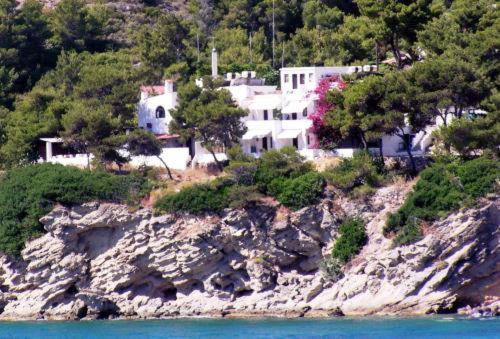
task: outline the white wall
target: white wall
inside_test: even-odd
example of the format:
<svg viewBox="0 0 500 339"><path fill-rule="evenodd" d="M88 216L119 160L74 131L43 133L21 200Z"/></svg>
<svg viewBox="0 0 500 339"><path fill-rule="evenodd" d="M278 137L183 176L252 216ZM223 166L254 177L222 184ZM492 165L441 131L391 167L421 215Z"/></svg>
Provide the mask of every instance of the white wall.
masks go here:
<svg viewBox="0 0 500 339"><path fill-rule="evenodd" d="M152 127L150 131L156 134L169 134L168 126L172 118L169 111L177 105L177 92L167 93L160 95L149 97L139 102L138 107L138 126L147 130L147 123L151 123ZM165 110L165 118L156 118L156 108L162 106Z"/></svg>
<svg viewBox="0 0 500 339"><path fill-rule="evenodd" d="M179 148L163 148L160 156L165 162L169 168L177 170L185 170L191 160L188 147L181 147ZM133 167L139 167L143 165L155 167L164 167L163 163L155 156L135 156L131 158L129 164Z"/></svg>

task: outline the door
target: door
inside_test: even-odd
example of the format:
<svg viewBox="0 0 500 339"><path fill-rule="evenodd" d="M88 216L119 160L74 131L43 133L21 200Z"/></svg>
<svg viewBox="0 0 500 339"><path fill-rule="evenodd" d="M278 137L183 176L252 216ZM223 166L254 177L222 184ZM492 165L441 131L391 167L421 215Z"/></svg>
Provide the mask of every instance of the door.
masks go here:
<svg viewBox="0 0 500 339"><path fill-rule="evenodd" d="M297 150L298 148L298 138L294 138L292 140L293 144L293 148L294 146Z"/></svg>
<svg viewBox="0 0 500 339"><path fill-rule="evenodd" d="M298 85L297 76L297 74L293 74L292 77L292 87L293 89L297 89Z"/></svg>
<svg viewBox="0 0 500 339"><path fill-rule="evenodd" d="M262 148L267 151L268 149L268 141L267 137L264 137L262 140Z"/></svg>
<svg viewBox="0 0 500 339"><path fill-rule="evenodd" d="M268 110L264 110L263 112L264 118L264 120L268 120Z"/></svg>

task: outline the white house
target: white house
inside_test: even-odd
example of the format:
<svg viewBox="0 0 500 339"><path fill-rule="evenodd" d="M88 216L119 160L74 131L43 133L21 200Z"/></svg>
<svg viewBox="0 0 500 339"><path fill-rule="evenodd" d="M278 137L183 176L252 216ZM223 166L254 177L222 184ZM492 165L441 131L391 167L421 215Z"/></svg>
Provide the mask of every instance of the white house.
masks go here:
<svg viewBox="0 0 500 339"><path fill-rule="evenodd" d="M321 151L313 148L316 143L314 134L310 132L312 122L309 117L315 110L316 102L318 98L314 92L322 78L357 72L361 70L361 66L350 66L348 67L299 67L281 68L280 73L280 91L276 86L252 85L241 84L233 81L229 86L223 87L232 93L233 97L238 104L249 111L249 115L244 120L247 130L241 141L242 148L247 153L259 156L262 151L290 146L297 148L300 153L308 158L312 158ZM242 72L243 78L251 72Z"/></svg>
<svg viewBox="0 0 500 339"><path fill-rule="evenodd" d="M177 94L175 82L169 79L164 81L164 86L141 86L140 90L141 94L138 106L138 126L148 130L157 135L168 135L168 126L172 118L169 111L177 106Z"/></svg>

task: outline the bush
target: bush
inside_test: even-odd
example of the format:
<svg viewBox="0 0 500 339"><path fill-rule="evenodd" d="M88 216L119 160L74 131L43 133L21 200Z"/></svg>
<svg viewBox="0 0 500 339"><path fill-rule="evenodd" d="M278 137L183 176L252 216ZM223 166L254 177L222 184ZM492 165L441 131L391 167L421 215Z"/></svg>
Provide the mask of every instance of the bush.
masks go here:
<svg viewBox="0 0 500 339"><path fill-rule="evenodd" d="M313 171L313 165L309 162L305 162L303 157L292 147L284 147L279 150L270 150L262 154L262 155L258 162L258 167L256 175L256 179L260 190L264 193L268 193L269 186L272 181L277 178L285 178L285 179L298 177L307 173Z"/></svg>
<svg viewBox="0 0 500 339"><path fill-rule="evenodd" d="M389 216L384 229L384 235L396 234L395 244L400 245L418 241L421 237L420 224L424 221L432 221L438 218L446 216L465 204L471 203L477 198L494 190L496 180L498 180L500 167L498 161L482 157L463 163L436 163L422 172L420 178L412 192L397 212Z"/></svg>
<svg viewBox="0 0 500 339"><path fill-rule="evenodd" d="M0 181L0 251L14 255L18 255L27 239L42 234L44 229L38 219L50 211L56 203L67 205L73 205L95 200L132 203L140 200L148 191L148 186L146 180L137 176L119 176L103 172L90 172L59 165L44 164L30 166L8 172Z"/></svg>
<svg viewBox="0 0 500 339"><path fill-rule="evenodd" d="M324 188L326 184L325 180L321 174L315 172L311 172L293 179L288 179L280 183L280 187L272 190L276 190L278 201L284 205L293 209L298 209L318 202L322 196Z"/></svg>
<svg viewBox="0 0 500 339"><path fill-rule="evenodd" d="M321 270L328 279L334 282L338 281L339 280L343 277L343 273L342 269L343 263L337 258L330 256L331 257L326 257L320 262L319 266Z"/></svg>
<svg viewBox="0 0 500 339"><path fill-rule="evenodd" d="M245 185L250 186L256 184L256 179L257 165L253 162L239 162L231 161L228 167L226 167L225 171L230 174L235 182L241 185Z"/></svg>
<svg viewBox="0 0 500 339"><path fill-rule="evenodd" d="M229 206L227 197L230 185L233 183L226 180L215 180L206 184L197 184L183 189L177 193L167 195L158 200L155 205L155 209L159 212L165 212L169 213L176 212L188 212L192 213L213 212L218 212Z"/></svg>
<svg viewBox="0 0 500 339"><path fill-rule="evenodd" d="M379 185L382 178L378 172L380 166L377 162L373 160L370 154L366 152L358 152L351 158L346 158L342 160L340 164L325 171L325 176L328 182L334 186L344 191L349 191L358 186L365 185L365 184L373 187Z"/></svg>
<svg viewBox="0 0 500 339"><path fill-rule="evenodd" d="M340 225L339 229L340 237L336 241L332 250L332 257L337 259L346 264L352 257L358 254L367 241L367 237L363 221L359 218L348 218Z"/></svg>
<svg viewBox="0 0 500 339"><path fill-rule="evenodd" d="M235 185L230 187L228 191L227 197L228 201L228 207L233 208L239 209L244 208L250 205L255 203L262 198L262 194L260 194L256 186L247 186Z"/></svg>

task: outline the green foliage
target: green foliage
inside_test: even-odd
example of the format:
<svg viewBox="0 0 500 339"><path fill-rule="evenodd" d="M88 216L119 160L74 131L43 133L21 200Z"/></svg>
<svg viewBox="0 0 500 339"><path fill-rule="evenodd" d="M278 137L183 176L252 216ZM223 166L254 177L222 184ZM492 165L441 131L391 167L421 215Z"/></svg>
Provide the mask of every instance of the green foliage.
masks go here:
<svg viewBox="0 0 500 339"><path fill-rule="evenodd" d="M231 183L223 180L224 181L214 181L204 184L196 184L187 188L183 188L180 192L166 195L157 201L154 208L159 212L166 212L170 213L177 212L204 213L202 212L219 212L228 207L228 201L227 197L228 193L228 189Z"/></svg>
<svg viewBox="0 0 500 339"><path fill-rule="evenodd" d="M78 54L74 53L62 53L56 68L44 76L37 84L34 89L18 101L15 109L6 120L6 142L0 150L5 160L4 165L13 166L27 162L32 162L38 160L38 138L45 136L66 135L68 143L75 148L84 152L91 151L102 160L116 147L111 141L110 137L123 132L123 127L129 125L133 122L137 97L137 72L132 66L130 55L120 52L93 54L85 53Z"/></svg>
<svg viewBox="0 0 500 339"><path fill-rule="evenodd" d="M43 233L43 229L39 219L51 210L56 203L67 205L77 204L95 200L118 202L137 203L140 198L146 194L148 188L144 179L134 176L118 176L102 172L92 172L79 170L75 168L58 165L45 164L29 166L8 172L0 181L0 251L15 255L19 254L26 240Z"/></svg>
<svg viewBox="0 0 500 339"><path fill-rule="evenodd" d="M322 175L313 171L310 163L305 162L295 149L291 148L265 152L259 160L249 159L241 154L238 149L233 149L231 156L234 160L224 169L229 176L204 184L194 185L183 189L177 193L169 194L162 198L156 203L155 207L158 212L188 212L192 213L219 212L228 207L233 208L243 208L260 200L266 194L275 197L280 203L293 209L298 209L318 202L322 196L326 182Z"/></svg>
<svg viewBox="0 0 500 339"><path fill-rule="evenodd" d="M109 14L105 6L99 5L88 7L83 0L62 0L55 8L50 18L51 29L53 33L52 42L59 48L66 51L73 50L80 51L87 50L91 51L102 50L102 46L105 34L110 33L105 30L111 26L108 24Z"/></svg>
<svg viewBox="0 0 500 339"><path fill-rule="evenodd" d="M229 165L225 169L226 172L230 174L235 182L239 184L248 186L256 184L256 180L257 166L256 162L245 162L231 161Z"/></svg>
<svg viewBox="0 0 500 339"><path fill-rule="evenodd" d="M368 238L367 237L364 224L362 220L358 218L348 218L340 225L339 230L340 236L336 241L332 250L332 257L336 258L345 264L353 257L360 252L362 248L366 243Z"/></svg>
<svg viewBox="0 0 500 339"><path fill-rule="evenodd" d="M297 210L306 206L314 204L318 202L322 196L326 184L325 180L321 174L314 172L310 172L295 178L286 179L281 182L274 193L280 203L295 210Z"/></svg>
<svg viewBox="0 0 500 339"><path fill-rule="evenodd" d="M208 149L212 154L221 171L222 167L215 154L215 148L227 146L237 143L245 132L246 128L240 119L247 115L247 112L236 105L229 91L216 89L216 85L210 77L203 78L204 90L191 82L180 88L178 94L179 103L176 109L171 111L171 115L173 119L169 126L172 133L178 133L186 139L191 138L195 138L201 141L201 145Z"/></svg>
<svg viewBox="0 0 500 339"><path fill-rule="evenodd" d="M343 264L338 258L335 258L331 256L326 256L320 263L320 268L321 270L325 275L327 277L334 282L339 280L342 278L343 274L342 270Z"/></svg>
<svg viewBox="0 0 500 339"><path fill-rule="evenodd" d="M336 166L326 170L324 174L329 184L346 192L350 191L356 187L364 185L369 185L371 188L380 185L382 178L378 171L377 166L368 152L358 152L351 158L345 158Z"/></svg>
<svg viewBox="0 0 500 339"><path fill-rule="evenodd" d="M477 198L495 189L495 184L500 176L500 166L497 160L482 157L463 163L456 162L450 163L436 163L422 172L414 189L401 207L396 213L389 215L384 231L386 235L393 233L396 234L395 243L400 245L416 241L421 238L420 226L423 221L432 221L438 218L443 217L456 210L460 207L472 202Z"/></svg>
<svg viewBox="0 0 500 339"><path fill-rule="evenodd" d="M262 192L267 193L269 189L269 186L274 179L279 178L295 178L313 170L312 164L304 161L304 158L292 147L284 147L279 150L270 150L262 154L262 155L258 162L259 163L256 175L256 179Z"/></svg>
<svg viewBox="0 0 500 339"><path fill-rule="evenodd" d="M479 116L474 118L466 117L455 119L447 126L443 126L435 134L445 145L449 145L455 150L464 158L472 157L481 153L482 151L487 150L498 153L498 145L500 145L500 122L499 111L492 111L484 117Z"/></svg>
<svg viewBox="0 0 500 339"><path fill-rule="evenodd" d="M227 194L228 208L234 208L239 209L247 207L252 204L254 204L262 198L263 196L258 190L257 186L234 185L229 188Z"/></svg>

